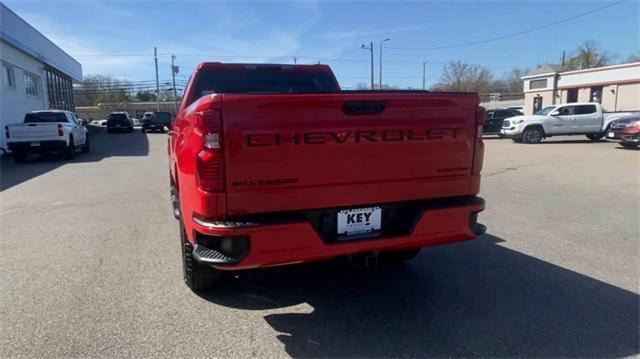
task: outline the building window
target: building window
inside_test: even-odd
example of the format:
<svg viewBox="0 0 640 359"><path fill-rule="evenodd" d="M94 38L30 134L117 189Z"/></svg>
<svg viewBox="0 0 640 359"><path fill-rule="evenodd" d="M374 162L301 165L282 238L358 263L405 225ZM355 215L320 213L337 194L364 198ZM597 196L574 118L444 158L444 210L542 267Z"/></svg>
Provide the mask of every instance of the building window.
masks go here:
<svg viewBox="0 0 640 359"><path fill-rule="evenodd" d="M591 87L590 96L590 100L588 101L593 102L602 103L602 86L594 86L596 87Z"/></svg>
<svg viewBox="0 0 640 359"><path fill-rule="evenodd" d="M71 111L75 111L75 107L73 95L73 87L72 79L67 75L59 71L52 67L47 65L45 68L46 83L49 101L49 106L51 109L55 109Z"/></svg>
<svg viewBox="0 0 640 359"><path fill-rule="evenodd" d="M567 89L567 102L569 103L578 102L578 93L579 89L577 88Z"/></svg>
<svg viewBox="0 0 640 359"><path fill-rule="evenodd" d="M15 83L14 70L12 66L7 65L3 64L2 67L2 73L4 87L13 88L15 87Z"/></svg>
<svg viewBox="0 0 640 359"><path fill-rule="evenodd" d="M24 72L24 77L25 91L27 95L34 96L39 96L39 80L40 80L38 76L27 72Z"/></svg>
<svg viewBox="0 0 640 359"><path fill-rule="evenodd" d="M547 79L541 79L537 80L531 80L529 83L529 89L537 89L546 88L547 86Z"/></svg>

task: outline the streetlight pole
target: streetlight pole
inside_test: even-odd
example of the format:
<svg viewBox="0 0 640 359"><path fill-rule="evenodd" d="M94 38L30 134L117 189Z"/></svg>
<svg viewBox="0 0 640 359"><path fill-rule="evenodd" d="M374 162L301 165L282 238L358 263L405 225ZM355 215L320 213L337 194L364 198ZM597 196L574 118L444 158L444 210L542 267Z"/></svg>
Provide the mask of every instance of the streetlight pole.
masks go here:
<svg viewBox="0 0 640 359"><path fill-rule="evenodd" d="M380 53L379 68L379 90L382 90L383 81L382 80L382 62L383 46L382 46L384 42L391 40L391 38L387 38L380 41L379 48Z"/></svg>
<svg viewBox="0 0 640 359"><path fill-rule="evenodd" d="M426 65L427 61L426 61L422 63L423 67L422 84L422 89L423 91L426 90Z"/></svg>
<svg viewBox="0 0 640 359"><path fill-rule="evenodd" d="M369 50L370 52L370 56L371 76L371 90L374 90L374 51L373 42L370 42L370 44L367 48L367 46L363 44L361 46L362 49Z"/></svg>
<svg viewBox="0 0 640 359"><path fill-rule="evenodd" d="M156 104L157 110L159 113L160 109L160 90L159 85L158 66L157 53L157 49L158 48L154 47L154 56L155 66L156 86Z"/></svg>
<svg viewBox="0 0 640 359"><path fill-rule="evenodd" d="M178 72L179 71L177 65L176 67L174 63L176 56L172 54L172 60L171 64L172 74L173 89L174 105L174 116L176 115L178 111L177 98L177 92L175 82L175 76Z"/></svg>

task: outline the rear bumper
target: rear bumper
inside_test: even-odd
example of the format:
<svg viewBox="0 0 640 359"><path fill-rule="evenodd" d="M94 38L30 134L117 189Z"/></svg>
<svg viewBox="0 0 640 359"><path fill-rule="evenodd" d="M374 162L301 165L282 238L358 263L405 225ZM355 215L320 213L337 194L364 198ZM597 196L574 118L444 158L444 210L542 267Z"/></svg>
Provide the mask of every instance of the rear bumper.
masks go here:
<svg viewBox="0 0 640 359"><path fill-rule="evenodd" d="M146 124L144 123L141 125L142 129L164 129L165 127L165 125L163 124L156 124L148 123Z"/></svg>
<svg viewBox="0 0 640 359"><path fill-rule="evenodd" d="M308 220L257 223L240 221L234 222L211 222L195 217L187 218L192 229L192 237L197 247L196 253L204 254L194 256L199 262L209 264L219 269L233 270L255 268L322 260L344 255L387 250L400 250L424 247L473 239L485 232L485 227L477 222L477 214L485 209L484 199L477 197L466 197L447 200L425 201L406 234L385 236L365 239L341 240L329 240ZM220 252L211 254L199 238L222 238L229 241L240 240L247 250L233 258Z"/></svg>
<svg viewBox="0 0 640 359"><path fill-rule="evenodd" d="M129 129L133 127L133 125L132 124L124 123L107 123L106 127L109 129Z"/></svg>
<svg viewBox="0 0 640 359"><path fill-rule="evenodd" d="M40 153L44 152L62 150L66 148L67 144L65 140L49 140L45 141L36 141L14 142L7 143L7 147L13 152L19 152ZM38 142L40 145L33 145L34 142Z"/></svg>

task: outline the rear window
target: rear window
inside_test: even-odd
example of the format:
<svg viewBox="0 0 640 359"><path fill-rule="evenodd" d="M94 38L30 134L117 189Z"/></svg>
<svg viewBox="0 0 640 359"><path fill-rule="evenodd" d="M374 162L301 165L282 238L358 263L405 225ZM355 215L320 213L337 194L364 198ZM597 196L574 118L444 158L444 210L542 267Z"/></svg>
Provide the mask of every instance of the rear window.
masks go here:
<svg viewBox="0 0 640 359"><path fill-rule="evenodd" d="M170 122L171 120L171 114L167 112L157 112L159 113L155 113L154 116L155 120L165 122Z"/></svg>
<svg viewBox="0 0 640 359"><path fill-rule="evenodd" d="M109 119L125 119L127 118L125 114L110 114L109 117Z"/></svg>
<svg viewBox="0 0 640 359"><path fill-rule="evenodd" d="M29 113L25 115L24 123L52 122L67 122L67 116L63 113L43 112L38 113Z"/></svg>
<svg viewBox="0 0 640 359"><path fill-rule="evenodd" d="M191 102L203 96L215 93L239 93L272 94L315 93L326 93L339 91L332 75L325 72L306 72L286 70L278 68L259 68L240 71L228 71L223 70L205 71L199 74L196 79L195 90Z"/></svg>

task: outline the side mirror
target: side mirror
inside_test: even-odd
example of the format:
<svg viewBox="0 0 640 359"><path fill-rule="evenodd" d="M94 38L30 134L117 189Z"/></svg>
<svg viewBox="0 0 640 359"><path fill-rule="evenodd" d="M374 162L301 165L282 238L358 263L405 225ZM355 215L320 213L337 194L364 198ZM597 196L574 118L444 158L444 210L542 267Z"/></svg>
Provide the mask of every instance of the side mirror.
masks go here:
<svg viewBox="0 0 640 359"><path fill-rule="evenodd" d="M79 119L80 124L84 127L88 126L87 125L87 121L83 119Z"/></svg>
<svg viewBox="0 0 640 359"><path fill-rule="evenodd" d="M558 111L554 111L550 113L550 116L559 116L560 114L560 112Z"/></svg>

